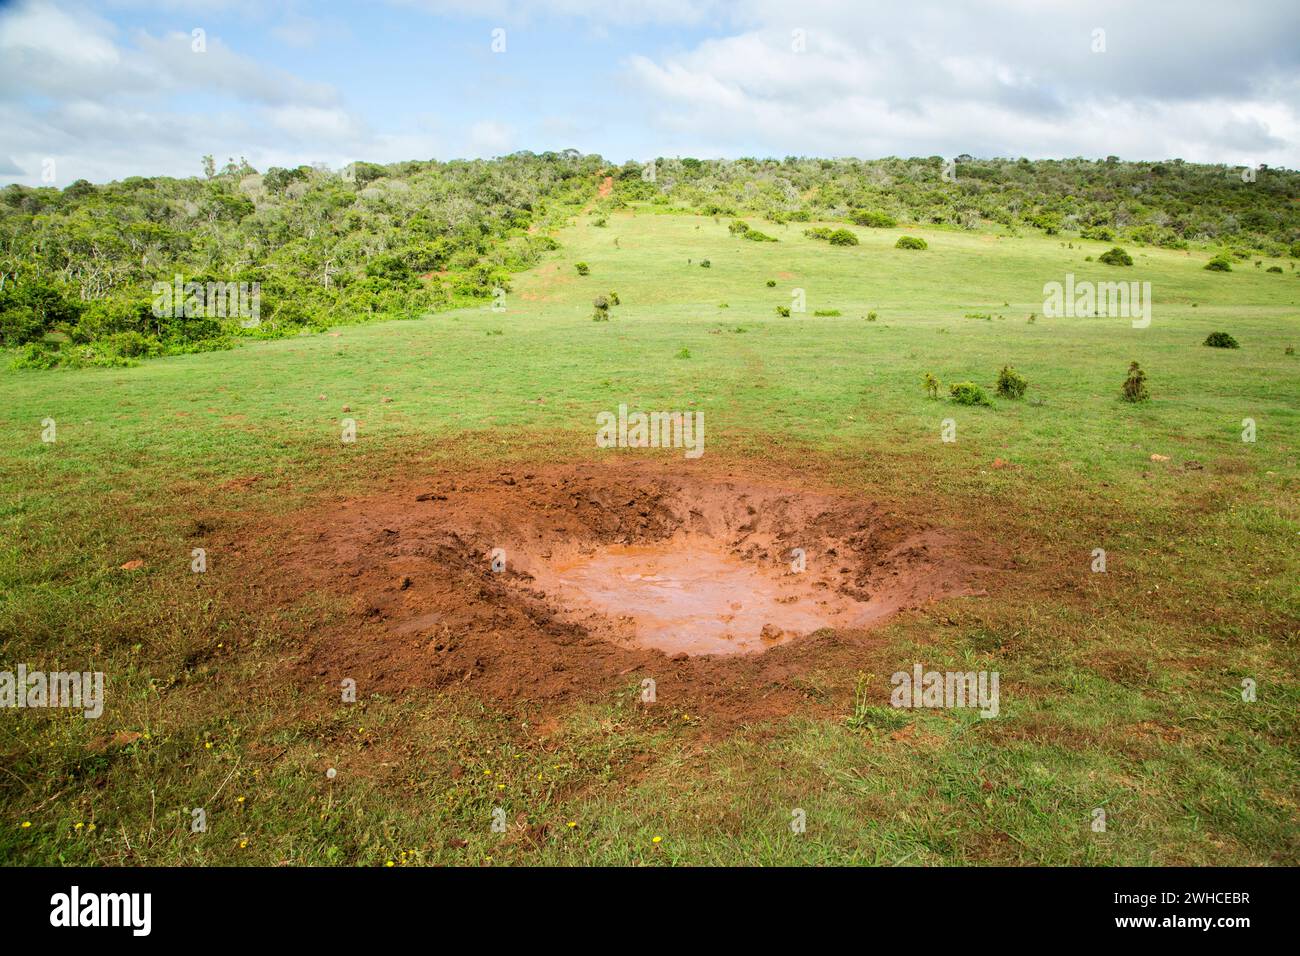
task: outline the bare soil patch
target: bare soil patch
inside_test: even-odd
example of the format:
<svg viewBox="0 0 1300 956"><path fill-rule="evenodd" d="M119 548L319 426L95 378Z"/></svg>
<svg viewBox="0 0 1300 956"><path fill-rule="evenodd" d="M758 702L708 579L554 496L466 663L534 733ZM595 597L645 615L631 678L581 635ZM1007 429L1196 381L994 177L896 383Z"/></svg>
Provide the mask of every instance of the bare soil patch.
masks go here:
<svg viewBox="0 0 1300 956"><path fill-rule="evenodd" d="M790 681L820 668L860 666L874 627L900 611L973 591L982 563L978 551L948 532L862 496L810 487L802 480L655 462L622 462L459 472L369 497L329 502L294 514L257 543L291 593L315 592L344 598L348 613L316 631L297 663L305 680L336 685L344 678L356 679L359 693L461 688L494 702L542 705L634 688L646 676L690 706L742 720L788 712L806 699Z"/></svg>

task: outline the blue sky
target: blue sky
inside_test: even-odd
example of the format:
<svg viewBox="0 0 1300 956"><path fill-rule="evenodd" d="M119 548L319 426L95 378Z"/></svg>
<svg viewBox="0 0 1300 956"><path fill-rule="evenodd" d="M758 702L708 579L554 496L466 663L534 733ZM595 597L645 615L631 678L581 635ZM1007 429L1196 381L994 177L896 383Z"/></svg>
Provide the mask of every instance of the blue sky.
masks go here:
<svg viewBox="0 0 1300 956"><path fill-rule="evenodd" d="M41 184L43 171L58 186L79 178L102 181L134 174L195 175L202 155L245 157L256 166L481 156L572 147L620 161L662 155L908 155L1105 156L1295 165L1300 145L1300 4L1263 2L1240 8L1200 0L1071 4L1024 0L886 3L863 0L534 0L379 0L369 3L274 3L249 0L112 0L92 6L70 0L0 1L0 180ZM504 30L505 52L493 53L493 30ZM195 29L203 30L204 49L194 50Z"/></svg>

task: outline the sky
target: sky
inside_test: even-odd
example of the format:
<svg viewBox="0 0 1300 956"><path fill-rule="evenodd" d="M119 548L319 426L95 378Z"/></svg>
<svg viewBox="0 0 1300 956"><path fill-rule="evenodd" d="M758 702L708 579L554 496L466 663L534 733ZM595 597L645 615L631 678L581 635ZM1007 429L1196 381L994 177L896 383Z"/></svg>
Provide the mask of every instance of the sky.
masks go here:
<svg viewBox="0 0 1300 956"><path fill-rule="evenodd" d="M840 156L1119 157L1295 167L1300 153L1300 4L1296 0L1065 2L1058 0L797 0L371 0L352 3L255 0L99 0L0 0L0 183L64 186L80 178L100 183L133 175L199 175L202 155L246 160L256 167L478 157L573 148L618 162L662 157Z"/></svg>

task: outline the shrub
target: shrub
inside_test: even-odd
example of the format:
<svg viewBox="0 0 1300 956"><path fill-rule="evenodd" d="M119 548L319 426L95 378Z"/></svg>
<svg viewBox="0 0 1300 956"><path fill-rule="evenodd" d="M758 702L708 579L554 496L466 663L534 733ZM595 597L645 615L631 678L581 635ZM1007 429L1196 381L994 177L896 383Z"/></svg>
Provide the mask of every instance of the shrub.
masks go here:
<svg viewBox="0 0 1300 956"><path fill-rule="evenodd" d="M859 244L859 240L855 234L849 230L845 229L836 229L827 238L828 242L833 245L840 246L855 246Z"/></svg>
<svg viewBox="0 0 1300 956"><path fill-rule="evenodd" d="M754 229L750 229L744 233L744 238L755 241L768 242L778 242L778 239Z"/></svg>
<svg viewBox="0 0 1300 956"><path fill-rule="evenodd" d="M728 226L729 232L735 235L744 235L748 233L751 227L746 223L740 220L735 220Z"/></svg>
<svg viewBox="0 0 1300 956"><path fill-rule="evenodd" d="M790 307L782 306L776 306L776 311L777 315L783 317L788 317L791 315L791 311Z"/></svg>
<svg viewBox="0 0 1300 956"><path fill-rule="evenodd" d="M701 261L700 266L703 268L711 268L711 263L709 259L705 259Z"/></svg>
<svg viewBox="0 0 1300 956"><path fill-rule="evenodd" d="M1018 399L1022 398L1029 384L1027 380L1011 366L1004 366L999 374L996 388L997 394L1005 398Z"/></svg>
<svg viewBox="0 0 1300 956"><path fill-rule="evenodd" d="M897 224L895 218L884 212L876 210L859 209L850 214L850 220L857 225L876 228L894 228Z"/></svg>
<svg viewBox="0 0 1300 956"><path fill-rule="evenodd" d="M907 236L902 236L896 241L895 248L902 249L906 249L923 250L929 248L925 240L917 237Z"/></svg>
<svg viewBox="0 0 1300 956"><path fill-rule="evenodd" d="M115 333L107 337L106 343L110 352L128 358L134 358L155 355L162 351L158 340L133 330L129 330Z"/></svg>
<svg viewBox="0 0 1300 956"><path fill-rule="evenodd" d="M1212 271L1222 271L1226 272L1231 271L1231 260L1226 256L1221 254L1214 257L1205 264L1204 269Z"/></svg>
<svg viewBox="0 0 1300 956"><path fill-rule="evenodd" d="M991 402L982 388L971 382L954 383L950 387L950 394L953 401L960 405L973 406L992 406Z"/></svg>
<svg viewBox="0 0 1300 956"><path fill-rule="evenodd" d="M602 228L607 227L607 219L604 217L600 217L592 223L593 226Z"/></svg>
<svg viewBox="0 0 1300 956"><path fill-rule="evenodd" d="M1276 273L1281 274L1284 270L1279 266L1275 265L1269 267L1266 271L1270 273Z"/></svg>
<svg viewBox="0 0 1300 956"><path fill-rule="evenodd" d="M49 370L58 366L60 357L58 351L49 348L41 342L31 342L21 348L11 363L11 367L15 369L30 369Z"/></svg>
<svg viewBox="0 0 1300 956"><path fill-rule="evenodd" d="M1119 247L1113 247L1112 249L1098 257L1098 261L1102 262L1109 265L1122 266L1130 266L1134 263L1130 253Z"/></svg>
<svg viewBox="0 0 1300 956"><path fill-rule="evenodd" d="M691 356L690 350L684 347L676 353L675 357L679 359L689 359Z"/></svg>
<svg viewBox="0 0 1300 956"><path fill-rule="evenodd" d="M940 380L931 372L924 373L922 381L927 393L928 397L932 399L937 399L939 390L941 386Z"/></svg>
<svg viewBox="0 0 1300 956"><path fill-rule="evenodd" d="M828 240L834 231L827 227L815 227L804 231L804 235L810 238L824 240Z"/></svg>
<svg viewBox="0 0 1300 956"><path fill-rule="evenodd" d="M1142 370L1137 362L1133 361L1130 365L1127 377L1122 388L1122 400L1135 403L1149 400L1149 395L1146 385L1146 373Z"/></svg>
<svg viewBox="0 0 1300 956"><path fill-rule="evenodd" d="M766 281L766 286L769 288L773 288L777 285L776 280L770 279Z"/></svg>
<svg viewBox="0 0 1300 956"><path fill-rule="evenodd" d="M608 295L608 300L610 305L616 306L620 304L620 298L617 292L611 291Z"/></svg>
<svg viewBox="0 0 1300 956"><path fill-rule="evenodd" d="M819 317L836 317L842 315L841 311L836 309L830 309L826 310L815 310L814 316Z"/></svg>
<svg viewBox="0 0 1300 956"><path fill-rule="evenodd" d="M1211 333L1205 340L1203 344L1210 347L1234 349L1240 348L1237 342L1229 333L1216 331Z"/></svg>
<svg viewBox="0 0 1300 956"><path fill-rule="evenodd" d="M866 317L867 321L871 322L875 322L878 317L878 313L875 311L869 311Z"/></svg>
<svg viewBox="0 0 1300 956"><path fill-rule="evenodd" d="M585 276L589 274L589 265L585 262L577 262L575 265L575 269L580 276Z"/></svg>

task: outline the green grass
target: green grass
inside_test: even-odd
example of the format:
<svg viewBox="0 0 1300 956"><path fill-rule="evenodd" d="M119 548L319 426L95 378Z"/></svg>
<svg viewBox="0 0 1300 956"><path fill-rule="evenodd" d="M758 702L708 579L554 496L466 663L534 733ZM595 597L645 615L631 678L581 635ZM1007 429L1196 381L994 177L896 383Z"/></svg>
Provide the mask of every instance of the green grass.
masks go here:
<svg viewBox="0 0 1300 956"><path fill-rule="evenodd" d="M1259 864L1300 862L1296 557L1300 360L1283 352L1300 339L1300 280L1251 268L1206 272L1207 253L1138 249L1121 279L1151 281L1155 306L1149 329L1118 319L1045 319L1043 283L1117 277L1094 259L1108 244L906 227L928 250L894 250L903 229L854 229L861 245L837 248L802 236L807 224L761 227L779 242L743 242L721 220L640 212L611 213L602 229L581 218L541 267L518 277L503 314L484 307L116 369L0 373L0 665L105 670L111 694L103 719L0 710L0 860L11 863L482 863ZM495 712L467 693L439 696L420 690L343 709L275 676L302 636L337 611L337 596L318 595L287 610L261 598L280 582L242 580L237 556L212 547L206 576L188 572L195 521L216 523L216 539L328 495L362 495L398 476L456 470L462 463L593 459L596 413L618 407L706 411L706 461L772 461L998 543L1014 569L1002 590L900 616L883 629L860 674L828 671L802 677L810 714L737 729L711 728L709 717L633 707L635 689L572 707L541 737L533 715ZM899 661L1002 673L1002 714L993 721L956 711L892 712L887 677ZM1029 379L1025 399L964 408L946 399L948 383L972 380L991 394L1004 364ZM1152 401L1134 407L1118 400L1130 360L1146 369ZM615 288L621 297L607 324L591 322L592 299ZM1240 350L1204 349L1206 335L1229 331ZM188 807L207 809L208 833L188 833ZM1108 574L1088 572L1095 547L1107 549ZM490 832L493 807L507 810L509 833ZM357 420L357 443L339 442L342 418ZM776 318L802 288L807 312ZM925 397L925 371L944 382L938 401ZM40 441L44 418L57 421L57 443ZM807 833L789 830L793 809L807 812ZM1240 700L1245 677L1259 683L1256 703ZM1255 419L1257 441L1241 442L1242 419ZM946 418L957 422L957 442L939 441ZM1107 810L1107 832L1089 829L1097 807Z"/></svg>

